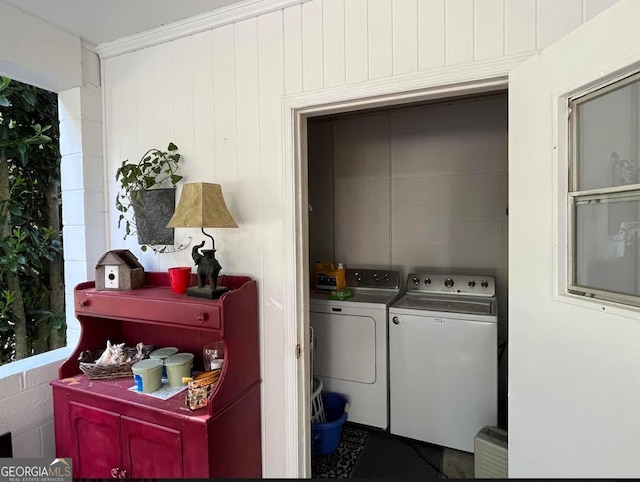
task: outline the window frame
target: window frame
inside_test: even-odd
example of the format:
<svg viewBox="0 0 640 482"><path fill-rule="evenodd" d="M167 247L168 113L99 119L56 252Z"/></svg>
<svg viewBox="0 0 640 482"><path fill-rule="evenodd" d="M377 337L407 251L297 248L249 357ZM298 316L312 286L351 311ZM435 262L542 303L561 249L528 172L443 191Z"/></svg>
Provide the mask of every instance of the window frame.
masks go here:
<svg viewBox="0 0 640 482"><path fill-rule="evenodd" d="M584 203L608 203L621 200L640 201L640 183L609 187L584 190L579 190L579 171L580 165L578 139L578 109L580 105L636 82L640 82L640 71L634 71L605 85L575 96L568 99L569 146L567 200L567 225L568 229L567 258L567 289L568 293L593 299L618 303L635 307L640 307L640 295L631 295L614 291L595 288L578 284L576 278L577 252L577 207ZM635 121L640 126L639 118L639 111ZM640 153L640 139L638 139L638 150ZM635 159L639 164L640 169L640 159ZM637 106L640 112L640 101Z"/></svg>

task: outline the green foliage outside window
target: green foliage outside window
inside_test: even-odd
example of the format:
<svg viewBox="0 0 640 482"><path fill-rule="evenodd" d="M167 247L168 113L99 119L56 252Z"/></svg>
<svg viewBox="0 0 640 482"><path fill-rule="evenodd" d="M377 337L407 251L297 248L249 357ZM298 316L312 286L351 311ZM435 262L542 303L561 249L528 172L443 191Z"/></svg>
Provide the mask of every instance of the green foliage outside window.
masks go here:
<svg viewBox="0 0 640 482"><path fill-rule="evenodd" d="M66 342L66 330L64 314L64 287L60 211L60 164L58 110L56 94L0 76L0 365L5 363L64 346Z"/></svg>

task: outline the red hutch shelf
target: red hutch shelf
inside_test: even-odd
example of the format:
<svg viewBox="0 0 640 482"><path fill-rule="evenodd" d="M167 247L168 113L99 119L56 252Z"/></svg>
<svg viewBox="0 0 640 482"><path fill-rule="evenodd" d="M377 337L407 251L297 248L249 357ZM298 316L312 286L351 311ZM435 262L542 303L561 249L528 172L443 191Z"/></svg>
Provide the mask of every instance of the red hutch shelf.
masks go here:
<svg viewBox="0 0 640 482"><path fill-rule="evenodd" d="M146 273L146 287L129 291L96 291L94 282L83 282L74 291L75 313L82 329L79 343L71 357L62 364L59 371L60 379L53 382L54 420L57 457L72 457L74 478L180 478L261 477L261 444L259 334L256 281L244 276L219 276L219 283L232 289L216 301L172 293L166 273ZM202 353L204 345L223 339L225 345L225 360L219 381L210 396L207 407L192 411L185 405L185 391L165 401L127 390L133 385L133 378L91 380L79 370L78 357L82 351L103 348L108 340L133 346L140 341L157 347L176 346L180 351L194 353L194 370L203 370Z"/></svg>

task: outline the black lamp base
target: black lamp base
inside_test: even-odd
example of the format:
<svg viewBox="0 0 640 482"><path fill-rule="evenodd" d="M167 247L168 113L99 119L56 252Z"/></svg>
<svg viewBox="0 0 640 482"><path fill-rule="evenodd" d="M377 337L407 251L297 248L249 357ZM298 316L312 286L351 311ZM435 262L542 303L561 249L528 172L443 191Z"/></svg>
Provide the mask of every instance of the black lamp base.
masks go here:
<svg viewBox="0 0 640 482"><path fill-rule="evenodd" d="M206 285L202 288L195 286L189 287L187 290L186 295L196 297L208 299L217 299L225 293L230 290L228 287L218 286L214 289L211 289L210 285Z"/></svg>

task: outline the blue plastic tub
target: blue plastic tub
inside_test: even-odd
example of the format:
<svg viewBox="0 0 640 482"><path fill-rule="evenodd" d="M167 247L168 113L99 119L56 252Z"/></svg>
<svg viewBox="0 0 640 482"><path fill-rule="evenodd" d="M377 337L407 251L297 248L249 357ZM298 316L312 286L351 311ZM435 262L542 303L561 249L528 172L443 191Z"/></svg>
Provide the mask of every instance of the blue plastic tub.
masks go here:
<svg viewBox="0 0 640 482"><path fill-rule="evenodd" d="M325 413L326 422L322 423L312 423L312 454L316 455L329 454L335 451L338 447L341 436L342 427L348 417L348 413L346 409L348 401L345 396L337 393L328 392L321 394Z"/></svg>

